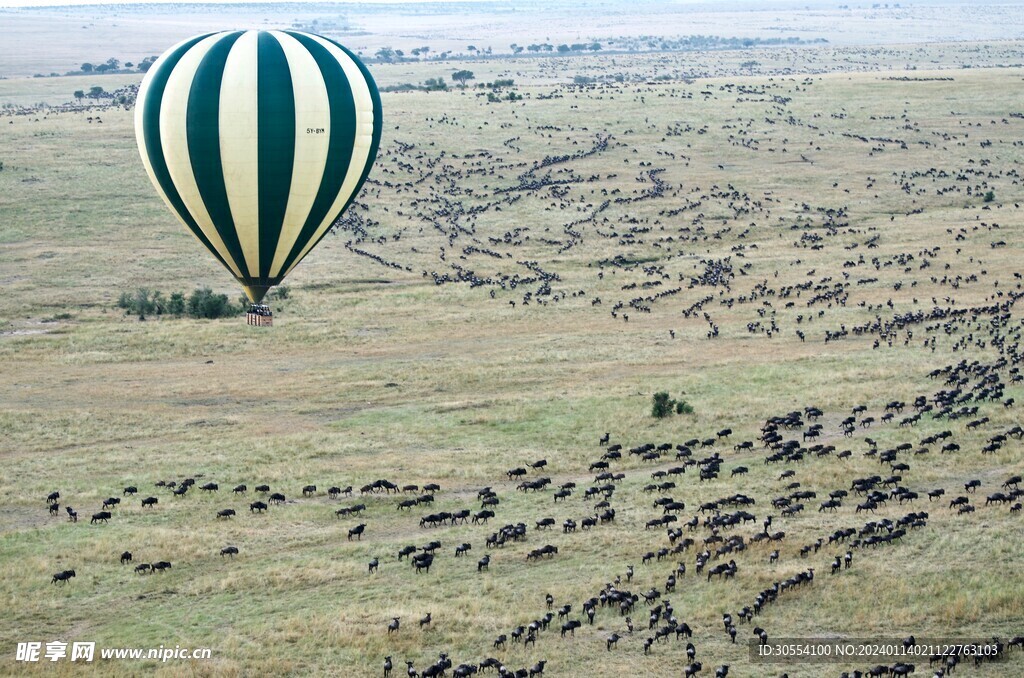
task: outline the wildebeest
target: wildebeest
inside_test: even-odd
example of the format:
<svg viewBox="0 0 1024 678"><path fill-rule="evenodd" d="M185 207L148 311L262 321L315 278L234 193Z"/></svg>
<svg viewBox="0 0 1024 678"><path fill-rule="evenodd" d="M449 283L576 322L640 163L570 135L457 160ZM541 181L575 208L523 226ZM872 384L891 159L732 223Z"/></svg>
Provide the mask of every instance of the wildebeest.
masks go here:
<svg viewBox="0 0 1024 678"><path fill-rule="evenodd" d="M171 569L172 567L171 563L167 561L160 561L152 564L152 572L161 572L167 569Z"/></svg>
<svg viewBox="0 0 1024 678"><path fill-rule="evenodd" d="M131 562L133 557L131 551L124 551L120 557L120 562L122 565Z"/></svg>
<svg viewBox="0 0 1024 678"><path fill-rule="evenodd" d="M101 521L105 523L112 517L111 513L106 511L99 511L101 512L94 513L91 518L90 524L94 524L98 521Z"/></svg>
<svg viewBox="0 0 1024 678"><path fill-rule="evenodd" d="M72 568L72 570L66 570L56 573L52 576L51 583L56 583L58 582L65 583L71 578L76 576L75 572Z"/></svg>
<svg viewBox="0 0 1024 678"><path fill-rule="evenodd" d="M265 502L259 501L255 501L250 504L250 512L262 512L267 510L268 506Z"/></svg>
<svg viewBox="0 0 1024 678"><path fill-rule="evenodd" d="M350 540L353 536L357 536L357 540L361 540L361 536L365 530L366 524L358 524L358 525L348 530L348 534L347 539Z"/></svg>
<svg viewBox="0 0 1024 678"><path fill-rule="evenodd" d="M143 508L152 507L158 503L158 498L150 496L145 498L141 500L141 504Z"/></svg>
<svg viewBox="0 0 1024 678"><path fill-rule="evenodd" d="M239 551L237 547L233 546L228 546L220 549L220 554L222 557L226 555L233 557L233 556L238 554Z"/></svg>
<svg viewBox="0 0 1024 678"><path fill-rule="evenodd" d="M228 508L230 509L223 509L217 512L217 519L224 518L229 518L236 515L236 510Z"/></svg>

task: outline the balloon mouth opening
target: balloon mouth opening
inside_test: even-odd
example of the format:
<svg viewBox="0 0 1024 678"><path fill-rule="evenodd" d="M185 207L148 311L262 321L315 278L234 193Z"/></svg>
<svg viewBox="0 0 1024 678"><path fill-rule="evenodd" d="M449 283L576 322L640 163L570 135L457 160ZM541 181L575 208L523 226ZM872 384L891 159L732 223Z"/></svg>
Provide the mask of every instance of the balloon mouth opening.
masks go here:
<svg viewBox="0 0 1024 678"><path fill-rule="evenodd" d="M243 289L250 302L254 305L260 304L267 294L272 286L270 285L243 285Z"/></svg>

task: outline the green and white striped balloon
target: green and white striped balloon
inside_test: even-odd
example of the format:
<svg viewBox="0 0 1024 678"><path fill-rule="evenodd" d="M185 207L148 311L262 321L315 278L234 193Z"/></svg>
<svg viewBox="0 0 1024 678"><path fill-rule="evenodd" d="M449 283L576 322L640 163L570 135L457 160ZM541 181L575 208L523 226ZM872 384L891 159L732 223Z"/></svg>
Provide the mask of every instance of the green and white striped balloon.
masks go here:
<svg viewBox="0 0 1024 678"><path fill-rule="evenodd" d="M254 304L285 277L321 239L357 195L375 159L381 138L382 118L380 95L368 70L348 49L323 37L295 31L232 31L196 36L174 46L154 63L140 87L135 114L136 137L144 165L159 194L184 224L239 281Z"/></svg>

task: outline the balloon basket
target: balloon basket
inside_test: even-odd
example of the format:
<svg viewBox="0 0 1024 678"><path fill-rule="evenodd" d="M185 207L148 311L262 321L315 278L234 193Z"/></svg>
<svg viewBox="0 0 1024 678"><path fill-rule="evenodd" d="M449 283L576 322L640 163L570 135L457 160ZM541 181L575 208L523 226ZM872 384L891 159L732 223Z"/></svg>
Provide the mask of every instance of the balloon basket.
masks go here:
<svg viewBox="0 0 1024 678"><path fill-rule="evenodd" d="M268 305L260 304L252 304L246 315L248 325L252 326L269 327L273 325L273 315Z"/></svg>

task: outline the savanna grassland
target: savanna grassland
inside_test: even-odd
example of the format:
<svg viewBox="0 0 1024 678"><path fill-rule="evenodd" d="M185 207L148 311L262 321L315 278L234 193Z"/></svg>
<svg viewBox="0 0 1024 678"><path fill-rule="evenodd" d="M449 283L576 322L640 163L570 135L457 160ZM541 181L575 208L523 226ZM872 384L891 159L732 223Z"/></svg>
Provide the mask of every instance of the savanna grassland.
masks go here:
<svg viewBox="0 0 1024 678"><path fill-rule="evenodd" d="M678 676L687 662L684 641L659 641L646 656L647 605L636 603L632 636L617 610L600 607L591 626L580 607L610 582L634 592L663 589L668 575L687 564L670 599L677 619L689 623L705 676L727 663L732 676L832 676L885 661L755 666L746 646L755 625L776 637L1008 638L1024 634L1023 516L984 499L1024 469L1020 440L1009 434L1024 403L1019 377L1024 134L1023 69L1007 65L1020 43L799 51L799 68L768 49L752 54L603 56L458 62L477 73L469 88L384 94L384 138L377 164L356 205L288 280L288 298L273 298L274 328L249 328L242 319L137 318L116 307L122 291L209 288L236 297L236 284L171 217L150 186L138 158L130 109L24 107L87 85L72 78L0 81L0 101L17 103L0 118L0 440L0 673L78 673L73 662L15 663L18 641L96 641L100 647L210 647L211 661L101 661L90 668L113 675L379 675L385 655L422 669L446 651L457 665L496 656L511 669L546 661L550 676ZM737 561L734 578L708 581L694 565L711 529L684 532L698 543L685 552L642 565L644 554L670 545L664 527L644 529L661 495L685 502L678 528L703 504L738 493L753 497L756 522L720 531L744 536L746 549L709 562ZM908 442L900 484L920 497L857 514L854 491L834 513L816 510L829 494L867 476L894 474L876 455ZM833 531L927 510L927 523L882 546L828 544L802 558L798 551ZM615 521L567 534L559 526L593 515L600 496L585 499L605 433L624 450L609 471L624 474L609 499ZM765 421L809 407L821 408L822 436L803 441L811 419L781 434L805 448L804 459L766 465ZM585 624L563 639L554 620L532 647L491 648L495 637L544 616L546 592ZM675 445L733 434L692 452L691 460L721 454L722 477L700 482L695 464L663 491L645 492L653 473L681 465ZM814 567L814 583L785 590L729 642L720 618L752 603L758 591ZM426 514L480 508L477 492L489 485L501 500L490 523L420 528ZM399 512L400 495L358 491L376 480L442 487L432 502ZM381 84L418 82L450 72L435 64L370 66ZM996 662L958 666L956 675L1009 676L1024 673L1024 651L1014 647ZM544 458L548 465L525 476L553 481L542 491L520 492L505 471ZM441 541L430 573L416 574L397 551ZM792 494L791 481L816 494L803 512L784 518L770 500ZM652 418L652 395L662 390L692 405L693 413ZM138 487L105 524L89 525L89 516L129 484ZM518 521L528 525L526 540L486 549L488 535ZM263 483L288 499L259 515L247 510ZM118 558L127 549L138 562L170 561L167 572L138 576ZM644 462L627 450L648 443L673 445L660 459ZM192 477L197 485L180 498L155 483ZM782 541L750 543L768 514ZM850 549L853 566L832 576L830 562ZM528 551L556 544L558 555L527 563ZM564 502L553 502L553 489L572 481L578 487ZM969 496L973 514L948 508L957 495ZM330 499L326 488L350 485L356 496ZM60 514L48 514L45 497L60 491ZM907 404L889 423L881 420L893 400ZM948 413L937 393L961 389ZM515 81L501 89L475 86L498 77ZM68 584L51 584L52 574L75 569ZM338 518L336 510L358 503L367 510ZM840 424L861 404L850 436ZM357 522L367 524L361 540L346 539ZM545 516L556 520L547 533L533 526ZM624 636L614 650L604 644L612 631ZM975 56L978 68L948 68ZM945 442L921 442L947 430Z"/></svg>

